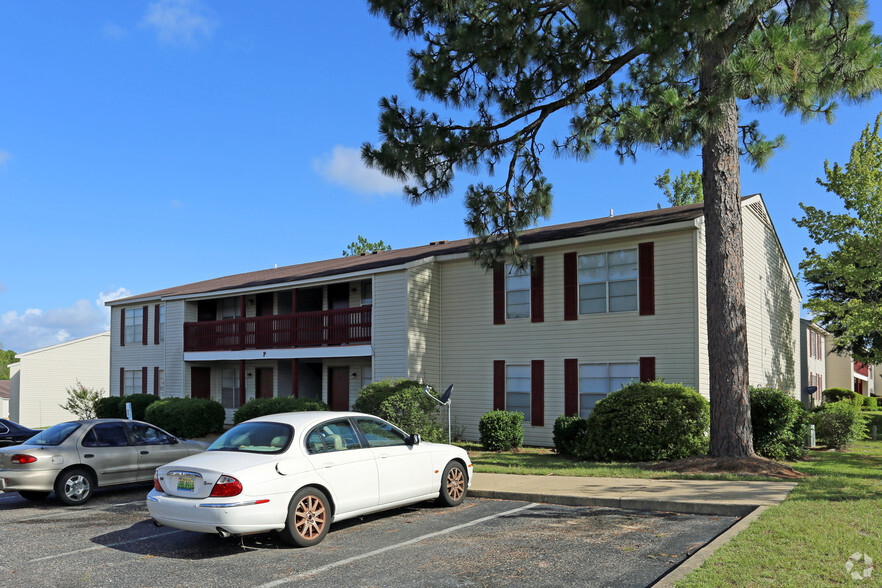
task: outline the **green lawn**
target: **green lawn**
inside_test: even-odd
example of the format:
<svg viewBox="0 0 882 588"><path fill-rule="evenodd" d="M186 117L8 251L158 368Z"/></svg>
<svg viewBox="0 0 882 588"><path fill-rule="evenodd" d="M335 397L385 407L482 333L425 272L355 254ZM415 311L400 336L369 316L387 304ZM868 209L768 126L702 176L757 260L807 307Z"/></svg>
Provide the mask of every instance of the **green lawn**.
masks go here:
<svg viewBox="0 0 882 588"><path fill-rule="evenodd" d="M804 587L845 585L864 586L882 586L882 441L861 441L845 452L812 451L806 460L790 463L794 468L810 476L803 479L782 504L770 508L734 539L721 548L700 568L678 583L677 587L732 587L783 586ZM636 464L601 464L577 461L557 455L547 449L527 448L511 453L482 452L478 444L464 444L474 462L476 471L521 474L655 478L699 477L710 478L715 476L684 476L670 472L648 471ZM875 562L869 579L854 581L845 568L848 559L855 553L867 554ZM863 561L852 566L852 571L863 571L866 567ZM730 475L730 479L758 479Z"/></svg>

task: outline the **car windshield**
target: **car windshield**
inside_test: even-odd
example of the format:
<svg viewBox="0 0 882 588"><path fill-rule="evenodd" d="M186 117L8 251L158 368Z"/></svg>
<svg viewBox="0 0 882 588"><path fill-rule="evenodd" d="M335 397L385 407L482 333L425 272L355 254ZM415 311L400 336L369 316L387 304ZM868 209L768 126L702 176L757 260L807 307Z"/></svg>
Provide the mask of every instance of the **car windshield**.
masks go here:
<svg viewBox="0 0 882 588"><path fill-rule="evenodd" d="M75 422L68 422L55 425L41 432L23 443L25 445L50 446L55 446L59 445L63 442L75 431L80 428L81 423Z"/></svg>
<svg viewBox="0 0 882 588"><path fill-rule="evenodd" d="M210 445L207 451L230 451L264 453L278 453L283 451L289 444L294 432L293 428L289 425L270 422L253 422L239 424L226 432Z"/></svg>

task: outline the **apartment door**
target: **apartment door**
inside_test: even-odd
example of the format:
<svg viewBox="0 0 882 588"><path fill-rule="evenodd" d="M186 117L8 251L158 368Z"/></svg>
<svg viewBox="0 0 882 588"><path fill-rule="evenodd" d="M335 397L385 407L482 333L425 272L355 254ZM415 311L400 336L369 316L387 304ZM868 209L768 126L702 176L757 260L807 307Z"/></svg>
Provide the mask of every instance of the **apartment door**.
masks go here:
<svg viewBox="0 0 882 588"><path fill-rule="evenodd" d="M328 388L328 403L331 409L337 411L345 411L349 410L349 390L348 379L349 367L330 367L328 370L329 383Z"/></svg>
<svg viewBox="0 0 882 588"><path fill-rule="evenodd" d="M273 368L260 368L256 370L256 398L273 398Z"/></svg>
<svg viewBox="0 0 882 588"><path fill-rule="evenodd" d="M198 398L210 399L211 393L210 395L211 370L207 367L191 367L191 397Z"/></svg>

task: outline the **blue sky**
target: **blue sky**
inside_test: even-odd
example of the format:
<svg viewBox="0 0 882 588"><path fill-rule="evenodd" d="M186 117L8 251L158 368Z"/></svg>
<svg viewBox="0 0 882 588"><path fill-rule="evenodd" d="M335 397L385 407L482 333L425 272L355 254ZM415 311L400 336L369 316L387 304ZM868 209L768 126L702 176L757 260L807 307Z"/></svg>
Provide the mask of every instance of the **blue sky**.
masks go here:
<svg viewBox="0 0 882 588"><path fill-rule="evenodd" d="M377 142L378 98L392 93L417 106L407 83L407 44L392 37L385 22L370 15L363 1L317 2L188 0L128 1L93 0L86 2L0 3L0 239L5 254L0 266L0 342L3 348L22 352L99 332L108 327L105 300L220 276L335 257L360 234L399 248L466 236L462 193L472 177L460 175L457 192L441 202L414 207L404 202L395 183L362 166L357 150L364 141ZM834 126L764 113L761 118L768 134L786 133L789 146L777 154L765 173L742 167L742 193L762 192L793 270L797 270L809 238L790 219L801 215L798 202L835 209L840 201L815 184L826 159L845 163L862 129L882 110L882 97L865 105L841 105ZM664 198L652 181L668 167L674 172L700 168L700 158L642 152L635 163L619 164L612 154L600 154L589 162L547 159L544 171L554 186L553 214L544 225L652 209ZM882 8L871 6L871 19L882 23ZM759 117L750 111L741 114L744 121Z"/></svg>

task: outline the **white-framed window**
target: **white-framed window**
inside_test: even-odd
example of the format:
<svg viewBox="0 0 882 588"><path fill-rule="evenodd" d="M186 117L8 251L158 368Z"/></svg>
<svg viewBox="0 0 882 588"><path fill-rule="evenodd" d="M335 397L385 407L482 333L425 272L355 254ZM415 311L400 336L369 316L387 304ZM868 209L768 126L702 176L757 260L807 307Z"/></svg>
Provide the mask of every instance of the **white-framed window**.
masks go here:
<svg viewBox="0 0 882 588"><path fill-rule="evenodd" d="M530 318L530 294L531 280L529 268L519 269L515 266L506 263L505 271L506 317L510 319L517 318Z"/></svg>
<svg viewBox="0 0 882 588"><path fill-rule="evenodd" d="M143 381L142 379L143 373L141 369L134 370L124 370L124 386L123 395L140 394L143 392Z"/></svg>
<svg viewBox="0 0 882 588"><path fill-rule="evenodd" d="M638 310L638 249L629 249L592 254L580 255L578 259L579 308L580 314L632 311Z"/></svg>
<svg viewBox="0 0 882 588"><path fill-rule="evenodd" d="M141 343L143 340L143 333L144 323L143 308L127 309L125 313L125 343Z"/></svg>
<svg viewBox="0 0 882 588"><path fill-rule="evenodd" d="M158 310L159 316L159 341L160 343L164 342L165 332L165 311L166 309L165 305L160 305Z"/></svg>
<svg viewBox="0 0 882 588"><path fill-rule="evenodd" d="M240 407L239 368L225 368L222 371L221 400L223 407L229 409L234 409Z"/></svg>
<svg viewBox="0 0 882 588"><path fill-rule="evenodd" d="M531 418L531 408L532 374L530 365L506 365L506 410L524 414L524 422L530 422Z"/></svg>
<svg viewBox="0 0 882 588"><path fill-rule="evenodd" d="M240 318L240 299L237 297L222 298L222 309L221 318L225 320L227 319Z"/></svg>
<svg viewBox="0 0 882 588"><path fill-rule="evenodd" d="M618 390L623 386L633 381L639 381L640 371L638 362L628 363L602 363L580 364L579 369L579 413L582 418L587 418L597 402L609 394Z"/></svg>
<svg viewBox="0 0 882 588"><path fill-rule="evenodd" d="M361 305L368 305L372 304L372 280L365 280L361 282Z"/></svg>

